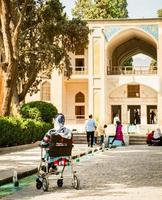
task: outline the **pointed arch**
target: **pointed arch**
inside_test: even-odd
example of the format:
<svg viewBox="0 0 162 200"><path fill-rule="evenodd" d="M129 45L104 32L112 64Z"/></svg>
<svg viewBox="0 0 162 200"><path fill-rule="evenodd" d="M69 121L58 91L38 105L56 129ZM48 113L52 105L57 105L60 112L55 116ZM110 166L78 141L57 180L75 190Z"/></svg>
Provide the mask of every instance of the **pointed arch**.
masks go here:
<svg viewBox="0 0 162 200"><path fill-rule="evenodd" d="M157 41L148 33L139 28L128 28L119 32L108 42L107 46L109 58L110 59L109 63L111 63L111 66L119 66L127 59L137 54L138 53L142 53L149 56L156 60L157 58Z"/></svg>
<svg viewBox="0 0 162 200"><path fill-rule="evenodd" d="M75 96L75 115L77 119L84 119L85 117L85 96L82 92L78 92Z"/></svg>
<svg viewBox="0 0 162 200"><path fill-rule="evenodd" d="M84 103L85 101L85 97L83 93L82 92L78 92L75 96L75 103Z"/></svg>

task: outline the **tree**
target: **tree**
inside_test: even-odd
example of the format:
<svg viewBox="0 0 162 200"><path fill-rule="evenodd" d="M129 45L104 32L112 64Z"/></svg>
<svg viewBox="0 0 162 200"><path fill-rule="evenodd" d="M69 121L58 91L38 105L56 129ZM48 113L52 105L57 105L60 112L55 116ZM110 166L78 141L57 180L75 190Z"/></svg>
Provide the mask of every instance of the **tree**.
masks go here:
<svg viewBox="0 0 162 200"><path fill-rule="evenodd" d="M78 17L82 19L92 19L93 17L92 18L93 13L93 9L91 9L94 5L92 0L77 0L79 1L75 1L75 5L73 9L72 8L72 13L74 17Z"/></svg>
<svg viewBox="0 0 162 200"><path fill-rule="evenodd" d="M156 60L152 58L151 62L150 63L150 70L157 70L157 60Z"/></svg>
<svg viewBox="0 0 162 200"><path fill-rule="evenodd" d="M133 58L131 57L127 59L123 62L123 64L121 65L126 66L132 66L133 64Z"/></svg>
<svg viewBox="0 0 162 200"><path fill-rule="evenodd" d="M157 16L160 17L162 17L162 9L159 9L157 12Z"/></svg>
<svg viewBox="0 0 162 200"><path fill-rule="evenodd" d="M18 104L23 101L28 91L37 91L37 86L40 82L42 76L50 76L52 70L55 66L61 73L64 70L67 76L69 77L72 71L70 64L70 60L68 52L73 52L81 47L85 47L88 43L88 38L89 30L85 22L78 19L68 20L65 13L64 13L62 5L59 0L19 0L21 1L13 0L0 0L0 8L1 28L5 58L4 62L1 65L4 74L5 90L3 101L2 110L2 115L9 115L12 99L14 99L14 103Z"/></svg>
<svg viewBox="0 0 162 200"><path fill-rule="evenodd" d="M127 5L127 1L125 0L78 0L75 2L75 6L73 10L72 11L74 17L79 17L82 19L105 19L120 18L124 18L128 17Z"/></svg>

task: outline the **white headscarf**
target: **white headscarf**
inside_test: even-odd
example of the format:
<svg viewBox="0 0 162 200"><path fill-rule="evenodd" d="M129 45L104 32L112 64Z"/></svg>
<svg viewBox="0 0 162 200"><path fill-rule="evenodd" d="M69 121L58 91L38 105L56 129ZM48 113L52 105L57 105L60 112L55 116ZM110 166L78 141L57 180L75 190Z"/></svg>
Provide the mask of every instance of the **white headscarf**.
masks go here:
<svg viewBox="0 0 162 200"><path fill-rule="evenodd" d="M56 115L58 116L55 117L54 124L54 128L56 131L63 127L65 122L65 118L63 114L60 113Z"/></svg>
<svg viewBox="0 0 162 200"><path fill-rule="evenodd" d="M54 123L54 130L56 131L53 133L57 135L58 134L62 137L69 139L71 139L72 135L72 131L64 126L65 120L65 118L63 114L61 113L59 113L56 117Z"/></svg>
<svg viewBox="0 0 162 200"><path fill-rule="evenodd" d="M162 136L160 128L157 128L154 133L153 135L154 139L157 139L161 137Z"/></svg>

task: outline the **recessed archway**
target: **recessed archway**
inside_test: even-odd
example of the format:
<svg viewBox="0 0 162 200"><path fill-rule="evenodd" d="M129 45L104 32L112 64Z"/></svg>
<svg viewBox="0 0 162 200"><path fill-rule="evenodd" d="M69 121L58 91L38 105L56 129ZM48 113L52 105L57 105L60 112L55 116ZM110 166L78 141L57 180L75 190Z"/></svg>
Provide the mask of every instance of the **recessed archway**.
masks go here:
<svg viewBox="0 0 162 200"><path fill-rule="evenodd" d="M108 65L112 67L115 66L122 66L122 63L129 58L137 54L141 53L146 55L154 59L155 61L157 58L157 45L155 40L152 36L145 32L139 29L131 28L122 31L115 35L108 43L107 47L108 51L107 50L109 59L108 61Z"/></svg>

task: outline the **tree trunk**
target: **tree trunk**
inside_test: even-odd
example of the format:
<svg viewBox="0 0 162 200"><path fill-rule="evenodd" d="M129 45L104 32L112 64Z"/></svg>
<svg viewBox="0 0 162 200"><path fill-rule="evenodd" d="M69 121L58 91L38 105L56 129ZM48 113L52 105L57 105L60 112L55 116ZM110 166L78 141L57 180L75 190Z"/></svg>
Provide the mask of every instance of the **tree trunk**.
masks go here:
<svg viewBox="0 0 162 200"><path fill-rule="evenodd" d="M13 92L12 102L11 106L12 104L11 110L11 114L14 116L19 116L20 114L19 110L20 110L19 96L18 95L17 87L15 85Z"/></svg>
<svg viewBox="0 0 162 200"><path fill-rule="evenodd" d="M8 116L10 113L10 107L12 99L14 86L15 85L16 75L16 66L14 62L13 62L7 67L7 69L8 67L6 75L5 73L4 88L4 94L2 106L2 115L4 116Z"/></svg>
<svg viewBox="0 0 162 200"><path fill-rule="evenodd" d="M15 78L16 72L15 62L13 56L13 51L11 35L10 30L10 22L8 10L8 6L7 1L3 0L1 0L0 3L0 7L1 27L3 39L5 55L5 61L7 64L7 66L4 72L5 75L4 80L4 93L2 107L2 115L7 116L5 115L9 115L11 102L13 91L13 86L15 82Z"/></svg>
<svg viewBox="0 0 162 200"><path fill-rule="evenodd" d="M2 106L2 115L6 116L10 114L10 110L11 104L14 88L16 86L17 72L17 65L18 45L18 37L20 28L22 21L25 8L27 1L25 1L24 7L17 24L17 26L15 26L15 29L11 29L11 19L12 21L10 10L10 1L2 0L0 0L0 10L1 28L2 32L3 40L5 55L5 63L7 63L6 69L4 69L4 75L5 73L4 82L4 94Z"/></svg>
<svg viewBox="0 0 162 200"><path fill-rule="evenodd" d="M23 88L21 93L19 95L19 102L22 102L24 100L27 93L30 87L34 82L36 79L37 74L37 70L33 68L33 70L31 72L30 77L27 81Z"/></svg>

